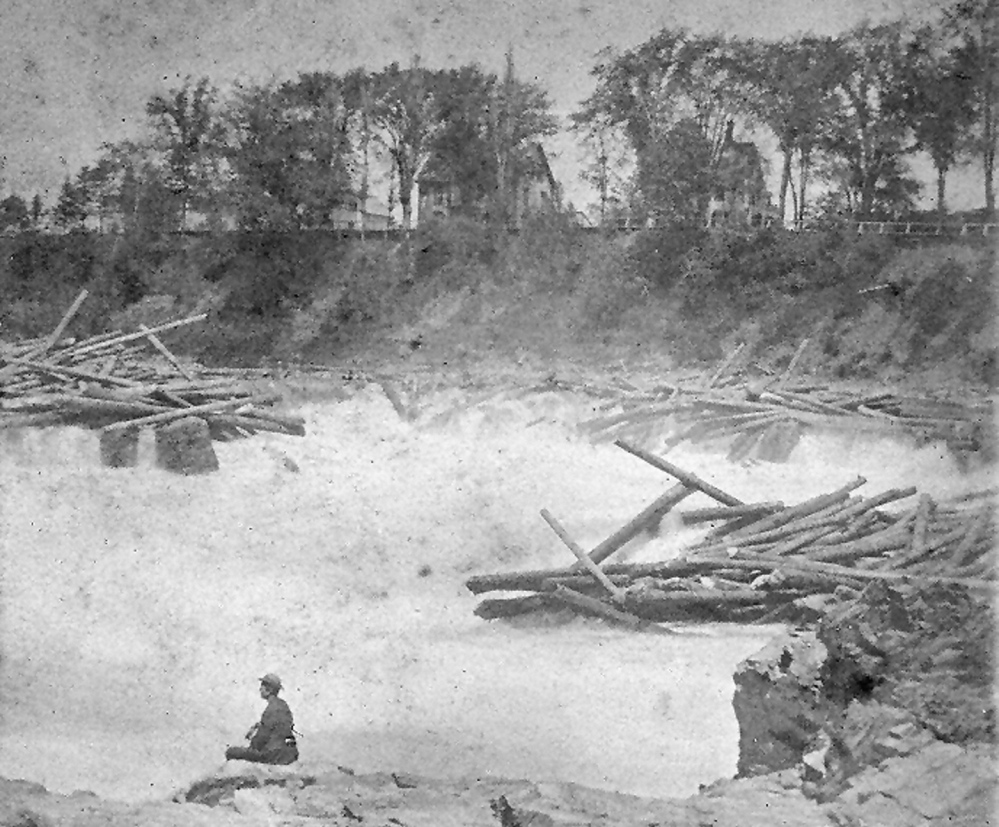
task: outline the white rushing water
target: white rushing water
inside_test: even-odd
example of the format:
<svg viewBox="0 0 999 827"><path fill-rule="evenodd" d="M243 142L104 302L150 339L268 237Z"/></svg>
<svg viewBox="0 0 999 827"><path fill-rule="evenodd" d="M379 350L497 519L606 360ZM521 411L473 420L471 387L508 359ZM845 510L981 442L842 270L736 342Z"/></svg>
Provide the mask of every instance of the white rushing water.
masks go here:
<svg viewBox="0 0 999 827"><path fill-rule="evenodd" d="M644 795L681 796L735 770L738 732L731 705L734 666L765 643L768 629L722 625L687 628L672 637L633 634L581 619L565 625L485 623L471 614L477 601L462 585L470 574L567 564L571 558L538 515L549 509L585 548L597 543L667 489L674 481L616 447L587 443L568 423L590 413L585 402L553 394L497 398L426 425L402 421L376 385L342 402L306 403L307 438L264 435L218 447L222 469L212 476L184 478L155 469L144 437L138 469L102 469L95 435L73 428L0 433L2 564L0 776L36 780L59 792L88 788L104 796L132 800L161 797L221 765L225 744L237 743L261 710L255 678L269 670L282 674L300 732L303 758L333 761L360 771L395 770L435 775L492 775L564 780ZM962 476L940 446L910 447L874 437L806 436L787 464L730 465L720 455L689 449L672 452L669 459L746 500L800 501L864 475L863 495L907 484L938 496L988 486L986 471ZM641 538L622 552L623 559L662 559L694 535L671 516L657 538ZM425 403L444 411L461 397L443 394Z"/></svg>

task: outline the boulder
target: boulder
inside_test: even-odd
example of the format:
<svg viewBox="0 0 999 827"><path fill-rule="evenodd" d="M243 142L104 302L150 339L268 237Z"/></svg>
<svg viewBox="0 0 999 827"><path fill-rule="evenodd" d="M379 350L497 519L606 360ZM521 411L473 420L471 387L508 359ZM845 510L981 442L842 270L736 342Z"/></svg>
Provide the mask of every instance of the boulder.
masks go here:
<svg viewBox="0 0 999 827"><path fill-rule="evenodd" d="M218 470L219 464L213 445L208 425L203 419L196 417L186 417L161 426L156 432L155 445L157 466L165 470L186 475L210 473Z"/></svg>
<svg viewBox="0 0 999 827"><path fill-rule="evenodd" d="M995 823L995 805L999 784L995 771L996 750L993 745L978 744L966 749L957 745L936 741L909 755L888 759L880 767L866 769L854 778L847 789L830 808L838 817L837 824L876 824L882 827L931 827L935 825L951 827L975 827Z"/></svg>
<svg viewBox="0 0 999 827"><path fill-rule="evenodd" d="M123 468L134 467L138 464L139 431L136 427L109 431L101 431L99 439L101 464L106 468Z"/></svg>
<svg viewBox="0 0 999 827"><path fill-rule="evenodd" d="M782 770L796 766L807 748L832 713L822 694L821 672L826 656L826 649L813 631L792 631L783 632L758 653L748 658L739 665L734 676L735 688L733 704L740 731L738 774L740 778Z"/></svg>

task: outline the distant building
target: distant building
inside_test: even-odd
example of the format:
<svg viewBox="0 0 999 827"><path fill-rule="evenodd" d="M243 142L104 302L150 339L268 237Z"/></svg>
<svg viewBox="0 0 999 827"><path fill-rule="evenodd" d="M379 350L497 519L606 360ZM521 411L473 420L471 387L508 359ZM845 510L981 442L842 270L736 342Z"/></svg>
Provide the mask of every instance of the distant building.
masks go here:
<svg viewBox="0 0 999 827"><path fill-rule="evenodd" d="M558 211L560 207L559 186L552 172L545 152L540 143L535 142L526 146L516 159L510 201L510 222L513 227L520 227L528 216ZM458 186L451 171L431 164L418 181L418 221L423 222L429 219L459 215L480 216L489 212L488 196L484 193L470 194Z"/></svg>
<svg viewBox="0 0 999 827"><path fill-rule="evenodd" d="M750 141L736 141L733 137L734 124L729 120L720 154L716 174L716 186L709 201L707 213L707 227L736 226L763 226L772 222L776 216L766 184L764 160L756 145Z"/></svg>

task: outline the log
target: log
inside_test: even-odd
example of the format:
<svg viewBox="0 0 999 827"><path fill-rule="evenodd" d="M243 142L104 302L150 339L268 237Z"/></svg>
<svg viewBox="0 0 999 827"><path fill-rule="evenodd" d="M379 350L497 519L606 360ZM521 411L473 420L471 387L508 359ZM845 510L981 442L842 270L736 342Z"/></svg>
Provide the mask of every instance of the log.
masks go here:
<svg viewBox="0 0 999 827"><path fill-rule="evenodd" d="M25 414L16 414L0 413L0 429L9 429L46 426L60 424L64 418L61 414L53 411L48 412Z"/></svg>
<svg viewBox="0 0 999 827"><path fill-rule="evenodd" d="M789 380L805 350L811 339L807 337L802 340L783 374L778 379L776 383L778 386L783 384Z"/></svg>
<svg viewBox="0 0 999 827"><path fill-rule="evenodd" d="M582 548L578 546L556 519L546 510L542 508L541 515L559 538L577 558L594 578L599 585L603 586L615 601L620 602L624 595L622 591L616 587L598 567Z"/></svg>
<svg viewBox="0 0 999 827"><path fill-rule="evenodd" d="M536 594L523 597L507 598L488 598L480 601L474 610L476 616L486 620L507 618L537 611L552 609L561 605L550 594Z"/></svg>
<svg viewBox="0 0 999 827"><path fill-rule="evenodd" d="M968 525L966 533L947 562L948 567L959 568L975 556L975 550L979 541L987 531L990 519L989 507L985 506L979 513L973 521Z"/></svg>
<svg viewBox="0 0 999 827"><path fill-rule="evenodd" d="M137 418L113 423L104 427L106 431L143 427L155 424L161 424L188 417L197 417L204 414L220 412L246 404L245 400L226 400L187 408L174 409Z"/></svg>
<svg viewBox="0 0 999 827"><path fill-rule="evenodd" d="M729 536L731 541L736 542L742 537L779 527L799 518L813 514L846 499L852 491L864 484L866 480L861 476L833 492L815 497L798 505L778 512L765 519L734 533Z"/></svg>
<svg viewBox="0 0 999 827"><path fill-rule="evenodd" d="M917 558L923 555L925 547L927 527L932 508L933 508L933 502L929 495L924 494L919 497L916 513L910 549L913 556Z"/></svg>
<svg viewBox="0 0 999 827"><path fill-rule="evenodd" d="M724 374L731 366L745 347L745 343L740 343L728 357L726 357L709 380L706 387L710 389Z"/></svg>
<svg viewBox="0 0 999 827"><path fill-rule="evenodd" d="M556 586L551 593L554 598L576 609L623 624L635 630L654 629L662 633L670 633L670 630L660 627L650 627L648 623L632 614L609 606L601 601L581 594L563 586Z"/></svg>
<svg viewBox="0 0 999 827"><path fill-rule="evenodd" d="M305 426L286 425L253 415L232 415L221 413L210 413L206 414L211 420L252 431L267 431L286 435L305 436Z"/></svg>
<svg viewBox="0 0 999 827"><path fill-rule="evenodd" d="M556 581L562 578L580 578L587 582L592 582L590 576L582 573L577 566L552 569L526 570L512 572L475 575L466 580L465 585L472 593L477 594L493 591L544 591L546 581ZM683 558L649 563L638 563L608 564L601 570L613 580L619 576L631 578L654 576L666 577L691 575L724 567L724 561L710 560L694 560Z"/></svg>
<svg viewBox="0 0 999 827"><path fill-rule="evenodd" d="M673 476L687 487L696 489L726 506L736 506L745 505L742 501L668 462L622 440L617 440L614 444L645 461L651 465Z"/></svg>
<svg viewBox="0 0 999 827"><path fill-rule="evenodd" d="M850 416L852 412L842 407L795 392L789 389L772 389L769 393L793 402L796 402L818 412L826 413L837 417Z"/></svg>
<svg viewBox="0 0 999 827"><path fill-rule="evenodd" d="M145 334L148 340L186 379L191 380L194 378L185 368L174 355L151 330L144 325L140 324L139 329Z"/></svg>
<svg viewBox="0 0 999 827"><path fill-rule="evenodd" d="M118 334L112 337L98 342L84 343L77 347L71 348L67 353L77 356L116 345L148 337L149 333L159 333L207 319L208 313L202 313L174 321L165 323L130 334Z"/></svg>
<svg viewBox="0 0 999 827"><path fill-rule="evenodd" d="M635 517L595 547L590 553L589 558L595 563L602 562L651 525L658 523L667 512L693 492L683 484L678 484L669 489Z"/></svg>
<svg viewBox="0 0 999 827"><path fill-rule="evenodd" d="M738 557L714 560L720 565L732 568L746 568L764 571L771 571L779 569L810 574L824 574L837 579L841 577L847 580L881 580L890 582L935 583L953 584L976 590L990 590L995 585L986 580L942 575L916 574L884 569L873 570L854 568L826 562L806 560L789 557L783 558L761 557L747 559Z"/></svg>
<svg viewBox="0 0 999 827"><path fill-rule="evenodd" d="M822 562L836 562L841 563L845 561L896 550L907 547L909 543L908 525L898 525L861 539L851 542L811 552L805 554L806 559Z"/></svg>
<svg viewBox="0 0 999 827"><path fill-rule="evenodd" d="M83 288L50 335L38 346L30 350L19 359L15 360L7 359L13 364L19 364L23 360L33 360L44 355L54 346L88 295L88 291ZM17 372L17 368L10 365L0 369L0 382Z"/></svg>
<svg viewBox="0 0 999 827"><path fill-rule="evenodd" d="M120 387L141 387L142 383L129 379L107 376L103 376L98 373L80 370L76 368L49 362L39 362L28 359L9 359L9 363L29 368L35 371L53 375L60 379L73 378L89 380L101 384L113 385Z"/></svg>
<svg viewBox="0 0 999 827"><path fill-rule="evenodd" d="M735 547L741 548L775 543L804 532L808 532L821 528L835 527L840 524L840 513L848 507L841 501L825 507L816 513L767 530L757 531L751 533L755 526L764 524L766 520L756 522L737 532L733 532L726 541L695 546L693 550L699 553L722 551Z"/></svg>
<svg viewBox="0 0 999 827"><path fill-rule="evenodd" d="M835 525L827 525L804 532L797 536L789 539L773 547L768 553L775 556L780 556L792 553L805 546L813 544L821 538L826 536L838 530Z"/></svg>
<svg viewBox="0 0 999 827"><path fill-rule="evenodd" d="M758 516L771 514L784 508L784 502L764 502L747 504L739 506L723 506L698 509L682 512L681 519L684 524L693 524L703 522L721 520L730 520L750 516Z"/></svg>

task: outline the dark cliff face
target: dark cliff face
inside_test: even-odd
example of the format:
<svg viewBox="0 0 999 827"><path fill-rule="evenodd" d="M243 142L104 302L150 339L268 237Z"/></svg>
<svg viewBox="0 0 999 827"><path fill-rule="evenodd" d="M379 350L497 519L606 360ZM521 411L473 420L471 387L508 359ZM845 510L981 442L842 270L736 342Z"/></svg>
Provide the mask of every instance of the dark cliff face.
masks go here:
<svg viewBox="0 0 999 827"><path fill-rule="evenodd" d="M990 596L943 584L891 587L875 582L854 599L830 606L813 631L790 632L744 663L736 674L735 711L740 727L740 777L799 767L807 787L817 799L827 800L847 789L853 777L887 760L908 756L938 742L970 748L995 742L995 708L992 686L994 670L994 621Z"/></svg>

